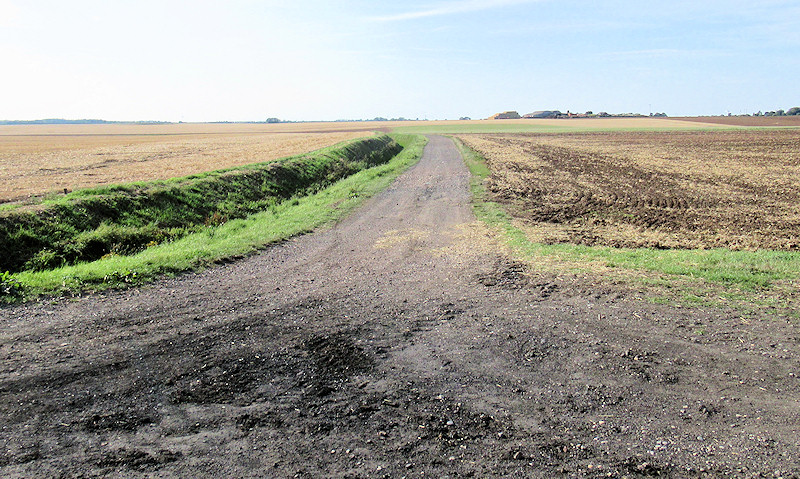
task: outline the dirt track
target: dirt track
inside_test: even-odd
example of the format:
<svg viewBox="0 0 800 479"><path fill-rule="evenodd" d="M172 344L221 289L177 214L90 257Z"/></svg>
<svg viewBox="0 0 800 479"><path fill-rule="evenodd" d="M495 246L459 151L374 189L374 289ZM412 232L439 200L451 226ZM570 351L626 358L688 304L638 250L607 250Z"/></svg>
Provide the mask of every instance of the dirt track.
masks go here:
<svg viewBox="0 0 800 479"><path fill-rule="evenodd" d="M469 205L468 175L450 140L434 136L421 162L353 216L330 230L298 238L242 261L141 289L63 302L0 309L0 415L0 475L7 477L621 477L789 477L800 474L800 334L794 324L779 318L744 320L734 313L653 306L612 285L526 274L521 266L509 260L473 218Z"/></svg>

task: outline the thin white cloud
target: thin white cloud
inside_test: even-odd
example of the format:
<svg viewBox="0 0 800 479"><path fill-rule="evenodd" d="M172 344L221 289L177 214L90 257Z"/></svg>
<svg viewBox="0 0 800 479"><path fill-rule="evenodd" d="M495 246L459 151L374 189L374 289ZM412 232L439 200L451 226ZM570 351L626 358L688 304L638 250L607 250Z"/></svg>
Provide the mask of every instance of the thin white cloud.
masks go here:
<svg viewBox="0 0 800 479"><path fill-rule="evenodd" d="M370 18L374 21L387 22L411 20L423 18L481 11L523 4L533 3L540 0L464 0L444 3L424 9L406 12L394 15L380 16Z"/></svg>
<svg viewBox="0 0 800 479"><path fill-rule="evenodd" d="M513 36L529 36L532 34L551 35L555 33L568 34L575 32L587 33L615 31L623 30L630 33L632 30L653 29L655 22L628 21L614 20L602 20L594 18L586 20L551 21L529 22L523 25L506 26L493 30L493 34Z"/></svg>
<svg viewBox="0 0 800 479"><path fill-rule="evenodd" d="M718 50L702 49L665 49L653 49L639 50L623 51L607 52L601 55L608 57L619 57L623 58L627 57L648 58L679 57L686 57L690 56L695 57L717 56L724 55L724 52Z"/></svg>
<svg viewBox="0 0 800 479"><path fill-rule="evenodd" d="M677 55L684 53L684 51L677 49L648 49L644 50L617 51L604 53L607 56L632 57L632 56L641 57L659 57Z"/></svg>

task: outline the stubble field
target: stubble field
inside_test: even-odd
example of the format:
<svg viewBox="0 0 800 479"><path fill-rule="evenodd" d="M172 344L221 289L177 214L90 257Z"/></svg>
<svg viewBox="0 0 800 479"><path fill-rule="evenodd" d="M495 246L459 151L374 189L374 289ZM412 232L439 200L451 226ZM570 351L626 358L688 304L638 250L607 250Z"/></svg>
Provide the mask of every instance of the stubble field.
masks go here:
<svg viewBox="0 0 800 479"><path fill-rule="evenodd" d="M361 124L343 129L334 123L324 124L284 124L276 125L254 124L88 125L56 125L0 126L0 203L19 201L52 193L102 185L170 178L276 159L309 152L347 140L370 135L373 128Z"/></svg>
<svg viewBox="0 0 800 479"><path fill-rule="evenodd" d="M460 140L486 157L491 171L487 187L499 201L509 206L515 217L520 218L529 226L533 240L548 244L567 243L595 246L701 249L721 247L736 250L772 249L777 250L799 250L800 246L800 138L796 130L725 130L721 131L617 132L552 135L544 134L517 134L461 135Z"/></svg>
<svg viewBox="0 0 800 479"><path fill-rule="evenodd" d="M719 128L720 125L654 118L615 118L609 119L553 120L388 121L384 122L312 122L269 124L257 123L223 123L52 125L0 125L0 203L18 202L68 190L112 184L170 178L275 159L308 152L378 131L420 134L424 133L563 132L615 129L635 130L660 129L674 130Z"/></svg>

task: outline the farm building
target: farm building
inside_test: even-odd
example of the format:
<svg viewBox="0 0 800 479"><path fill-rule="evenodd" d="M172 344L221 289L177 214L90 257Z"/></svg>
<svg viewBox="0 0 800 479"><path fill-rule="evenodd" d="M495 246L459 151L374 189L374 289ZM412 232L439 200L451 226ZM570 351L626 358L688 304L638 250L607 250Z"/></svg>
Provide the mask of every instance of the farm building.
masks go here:
<svg viewBox="0 0 800 479"><path fill-rule="evenodd" d="M561 111L555 110L546 110L544 111L536 111L532 113L526 114L523 118L535 119L544 118L556 118L562 115Z"/></svg>
<svg viewBox="0 0 800 479"><path fill-rule="evenodd" d="M517 111L505 111L507 112L498 113L493 115L488 118L494 120L503 119L520 119L521 117Z"/></svg>

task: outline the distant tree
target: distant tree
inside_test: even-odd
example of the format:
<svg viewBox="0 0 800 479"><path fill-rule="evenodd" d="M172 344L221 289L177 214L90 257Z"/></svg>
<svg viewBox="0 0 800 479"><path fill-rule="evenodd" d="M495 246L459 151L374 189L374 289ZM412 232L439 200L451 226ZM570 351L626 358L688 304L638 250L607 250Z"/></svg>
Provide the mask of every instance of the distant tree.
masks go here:
<svg viewBox="0 0 800 479"><path fill-rule="evenodd" d="M472 119L469 117L460 117L459 120L463 121L470 120Z"/></svg>
<svg viewBox="0 0 800 479"><path fill-rule="evenodd" d="M271 117L266 120L267 123L281 123L281 120L277 118Z"/></svg>
<svg viewBox="0 0 800 479"><path fill-rule="evenodd" d="M775 112L776 117L777 116L783 116L785 115L785 111L781 109L780 109Z"/></svg>
<svg viewBox="0 0 800 479"><path fill-rule="evenodd" d="M786 113L786 115L790 115L792 116L796 115L800 115L800 107L791 107Z"/></svg>
<svg viewBox="0 0 800 479"><path fill-rule="evenodd" d="M585 115L593 115L593 112L591 111L587 111L586 110Z"/></svg>

